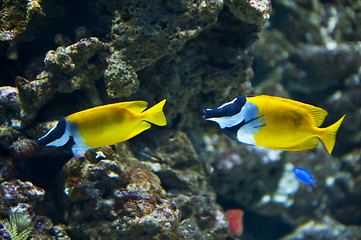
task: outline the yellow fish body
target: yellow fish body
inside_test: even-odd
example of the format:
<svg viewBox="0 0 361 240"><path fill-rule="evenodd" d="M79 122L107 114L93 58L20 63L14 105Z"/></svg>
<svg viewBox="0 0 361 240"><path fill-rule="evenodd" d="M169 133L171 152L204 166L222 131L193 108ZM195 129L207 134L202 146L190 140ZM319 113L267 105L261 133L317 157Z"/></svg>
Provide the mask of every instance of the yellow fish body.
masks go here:
<svg viewBox="0 0 361 240"><path fill-rule="evenodd" d="M209 109L205 110L204 119L217 122L225 133L234 140L247 144L255 145L272 149L291 151L302 151L312 149L318 146L319 138L323 142L328 152L331 153L335 143L336 134L345 116L329 127L323 128L319 127L323 122L328 113L325 110L311 105L288 99L263 95L255 96L240 97L213 110Z"/></svg>
<svg viewBox="0 0 361 240"><path fill-rule="evenodd" d="M64 146L68 141L71 136L75 143L72 149L74 156L78 158L84 155L87 150L92 148L101 147L118 143L129 139L150 128L152 124L162 126L166 126L166 119L163 110L165 99L146 111L148 103L144 101L134 101L117 103L100 106L81 111L73 114L59 121L57 125L52 129L43 137L38 140L40 144L48 146Z"/></svg>

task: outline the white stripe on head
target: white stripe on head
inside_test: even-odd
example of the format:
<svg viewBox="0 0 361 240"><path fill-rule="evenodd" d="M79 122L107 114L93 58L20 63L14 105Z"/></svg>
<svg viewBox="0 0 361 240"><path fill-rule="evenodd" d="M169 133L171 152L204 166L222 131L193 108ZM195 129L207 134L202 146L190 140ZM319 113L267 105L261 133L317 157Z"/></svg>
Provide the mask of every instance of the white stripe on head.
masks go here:
<svg viewBox="0 0 361 240"><path fill-rule="evenodd" d="M60 147L64 145L69 141L69 137L66 132L66 125L64 120L63 119L59 121L58 121L56 125L51 129L50 129L46 135L38 139L38 142L43 145L47 146L51 146Z"/></svg>
<svg viewBox="0 0 361 240"><path fill-rule="evenodd" d="M229 105L233 104L237 99L236 97L235 99L229 102L223 104L216 109L220 109Z"/></svg>
<svg viewBox="0 0 361 240"><path fill-rule="evenodd" d="M60 147L65 145L69 140L69 137L65 132L61 137L45 145L46 146L51 146Z"/></svg>
<svg viewBox="0 0 361 240"><path fill-rule="evenodd" d="M237 125L244 120L244 115L243 117L242 111L236 114L237 115L222 117L218 117L206 119L206 120L213 121L219 124L220 128L223 129L227 127L228 128L232 127L236 125Z"/></svg>
<svg viewBox="0 0 361 240"><path fill-rule="evenodd" d="M232 116L219 117L209 118L205 120L213 121L219 124L219 125L221 129L234 127L235 126L239 124L240 124L244 119L246 123L249 121L258 117L258 109L256 105L252 103L248 102L246 102L244 106L242 108L240 112ZM226 106L225 105L225 104L221 106L222 107ZM235 101L233 99L233 101L231 103Z"/></svg>

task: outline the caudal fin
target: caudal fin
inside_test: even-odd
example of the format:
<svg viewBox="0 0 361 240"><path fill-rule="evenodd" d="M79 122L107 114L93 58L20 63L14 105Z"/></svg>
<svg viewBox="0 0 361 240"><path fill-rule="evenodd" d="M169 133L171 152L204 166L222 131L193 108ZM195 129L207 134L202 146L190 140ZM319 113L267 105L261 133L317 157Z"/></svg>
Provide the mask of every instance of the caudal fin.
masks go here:
<svg viewBox="0 0 361 240"><path fill-rule="evenodd" d="M160 102L144 112L145 114L145 120L153 124L160 126L165 126L167 123L166 118L163 112L163 108L165 104L166 100L167 99L165 99Z"/></svg>
<svg viewBox="0 0 361 240"><path fill-rule="evenodd" d="M336 138L336 134L345 116L344 114L344 116L337 121L337 122L330 126L326 128L323 128L323 133L320 137L321 140L324 144L329 154L331 154L332 151L334 147Z"/></svg>

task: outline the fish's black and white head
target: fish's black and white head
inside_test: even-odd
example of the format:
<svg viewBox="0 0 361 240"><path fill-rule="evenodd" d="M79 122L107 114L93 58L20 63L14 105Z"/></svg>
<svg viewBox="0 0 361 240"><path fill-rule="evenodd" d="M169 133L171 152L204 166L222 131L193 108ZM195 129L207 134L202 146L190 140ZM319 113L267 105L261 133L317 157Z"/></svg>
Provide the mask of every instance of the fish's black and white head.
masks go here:
<svg viewBox="0 0 361 240"><path fill-rule="evenodd" d="M65 119L61 119L47 134L37 140L38 143L43 146L55 146L57 147L65 145L69 140L69 136L66 131L67 124L66 123Z"/></svg>
<svg viewBox="0 0 361 240"><path fill-rule="evenodd" d="M247 101L246 96L242 96L234 99L233 101L226 103L215 109L206 109L204 112L205 115L203 117L205 120L217 122L221 129L227 128L231 128L239 124L243 121L247 121L257 118L258 114L258 108L253 104Z"/></svg>
<svg viewBox="0 0 361 240"><path fill-rule="evenodd" d="M247 101L247 97L243 96L234 99L233 101L226 103L215 109L206 109L204 112L204 119L209 121L213 121L219 124L220 127L225 134L232 139L238 142L254 145L255 143L253 136L257 131L258 133L258 128L264 125L264 118L258 116L259 111L257 106L252 103Z"/></svg>

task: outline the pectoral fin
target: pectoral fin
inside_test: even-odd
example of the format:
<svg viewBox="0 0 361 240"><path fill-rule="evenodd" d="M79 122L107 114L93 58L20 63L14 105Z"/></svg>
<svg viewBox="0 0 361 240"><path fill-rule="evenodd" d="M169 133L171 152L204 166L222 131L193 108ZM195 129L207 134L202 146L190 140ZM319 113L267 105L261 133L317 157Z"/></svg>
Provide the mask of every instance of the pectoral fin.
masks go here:
<svg viewBox="0 0 361 240"><path fill-rule="evenodd" d="M257 117L257 118L250 121L245 125L249 128L259 128L265 126L266 126L266 117L264 116L259 116L261 117Z"/></svg>

